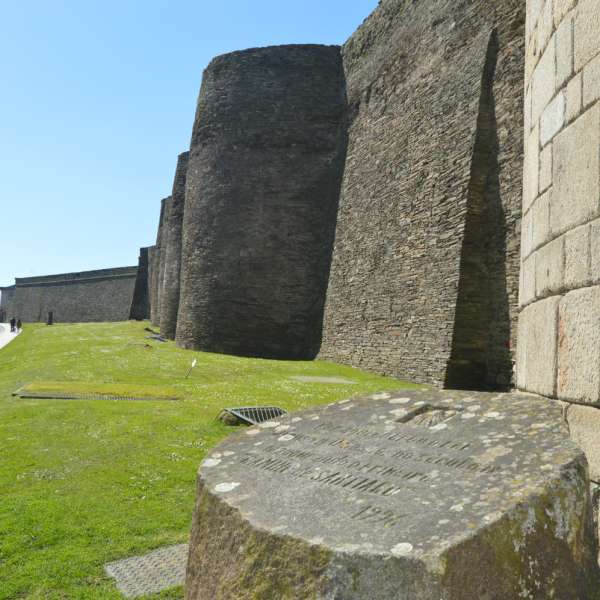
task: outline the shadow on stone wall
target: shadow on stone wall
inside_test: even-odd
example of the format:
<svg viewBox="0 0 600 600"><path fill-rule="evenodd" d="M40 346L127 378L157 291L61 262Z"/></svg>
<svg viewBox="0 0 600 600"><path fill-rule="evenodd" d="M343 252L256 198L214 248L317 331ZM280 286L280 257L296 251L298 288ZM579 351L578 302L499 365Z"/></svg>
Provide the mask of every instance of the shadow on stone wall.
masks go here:
<svg viewBox="0 0 600 600"><path fill-rule="evenodd" d="M446 372L445 387L460 389L504 389L510 386L512 367L510 351L510 319L506 275L506 219L500 192L499 169L499 148L494 91L494 80L499 50L498 33L494 31L490 38L483 77L476 136L469 188L464 239L461 253L458 297L455 316L451 355Z"/></svg>

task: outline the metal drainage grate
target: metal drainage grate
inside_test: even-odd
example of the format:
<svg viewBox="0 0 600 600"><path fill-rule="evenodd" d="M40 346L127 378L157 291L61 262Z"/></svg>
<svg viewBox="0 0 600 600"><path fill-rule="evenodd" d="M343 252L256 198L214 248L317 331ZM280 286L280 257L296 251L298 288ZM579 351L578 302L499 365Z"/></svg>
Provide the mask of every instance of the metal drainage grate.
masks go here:
<svg viewBox="0 0 600 600"><path fill-rule="evenodd" d="M222 411L229 414L243 422L252 425L256 425L261 423L281 416L287 414L287 411L278 407L270 406L258 406L254 407L248 407L226 408Z"/></svg>

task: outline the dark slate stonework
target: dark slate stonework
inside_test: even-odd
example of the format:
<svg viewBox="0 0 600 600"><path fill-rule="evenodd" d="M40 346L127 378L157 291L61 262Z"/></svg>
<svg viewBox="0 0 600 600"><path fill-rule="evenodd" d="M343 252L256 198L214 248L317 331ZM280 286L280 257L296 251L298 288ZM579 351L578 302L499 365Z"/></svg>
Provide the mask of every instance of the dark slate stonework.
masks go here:
<svg viewBox="0 0 600 600"><path fill-rule="evenodd" d="M179 346L226 353L279 358L313 358L319 347L323 306L345 146L345 92L341 58L338 46L294 45L236 52L213 59L204 74L191 142L185 204L180 305L176 339Z"/></svg>
<svg viewBox="0 0 600 600"><path fill-rule="evenodd" d="M135 320L144 320L149 318L150 314L148 268L148 248L142 247L140 251L138 262L138 268L129 318Z"/></svg>
<svg viewBox="0 0 600 600"><path fill-rule="evenodd" d="M515 347L522 164L522 85L524 54L524 1L426 0L419 2L384 1L343 47L349 109L349 140L325 313L321 357L417 381L467 388L506 387L512 378L511 349Z"/></svg>
<svg viewBox="0 0 600 600"><path fill-rule="evenodd" d="M160 326L160 304L161 280L162 282L161 272L164 273L164 263L162 257L162 247L164 235L164 223L166 215L167 205L169 198L163 198L161 204L159 223L157 233L156 243L151 254L150 270L151 274L150 279L151 283L150 292L150 319L153 326ZM160 269L162 264L163 270Z"/></svg>
<svg viewBox="0 0 600 600"><path fill-rule="evenodd" d="M154 293L155 291L155 287L154 283L155 279L156 251L156 245L148 247L148 306L149 318L152 323L152 317L153 311L152 307L156 301Z"/></svg>
<svg viewBox="0 0 600 600"><path fill-rule="evenodd" d="M587 465L583 452L569 439L559 403L531 395L452 392L437 390L401 390L395 393L379 393L284 416L230 436L204 460L198 477L198 495L193 519L186 583L186 600L242 600L278 598L360 600L592 600L600 599L600 573L597 563Z"/></svg>
<svg viewBox="0 0 600 600"><path fill-rule="evenodd" d="M189 156L189 152L185 152L179 155L173 186L172 197L165 220L164 229L164 272L161 284L160 303L160 324L161 334L168 339L175 339L180 295L180 283L182 232L185 196L186 176Z"/></svg>
<svg viewBox="0 0 600 600"><path fill-rule="evenodd" d="M0 287L0 322L7 322L14 316L13 303L16 288L14 286Z"/></svg>
<svg viewBox="0 0 600 600"><path fill-rule="evenodd" d="M86 322L123 321L129 318L138 268L137 266L126 267L16 279L16 289L13 304L14 316L26 322L45 322L49 311L53 312L54 322Z"/></svg>

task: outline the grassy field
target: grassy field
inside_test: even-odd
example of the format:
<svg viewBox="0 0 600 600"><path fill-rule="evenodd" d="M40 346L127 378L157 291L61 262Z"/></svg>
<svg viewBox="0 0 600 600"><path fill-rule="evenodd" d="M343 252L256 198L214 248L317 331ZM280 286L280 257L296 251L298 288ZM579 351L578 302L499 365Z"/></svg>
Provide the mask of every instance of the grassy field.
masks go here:
<svg viewBox="0 0 600 600"><path fill-rule="evenodd" d="M131 322L106 324L32 325L0 352L0 599L109 599L122 597L102 569L104 563L187 540L193 506L196 469L206 452L232 430L214 419L224 406L273 404L292 410L377 390L397 389L407 384L330 363L257 360L179 350L173 344L147 340L146 323ZM68 389L75 392L159 396L166 400L31 400L12 397L12 392L27 385L37 391ZM356 385L302 383L289 379L295 375L349 377ZM182 598L179 588L152 598ZM188 379L183 379L194 356L199 362Z"/></svg>

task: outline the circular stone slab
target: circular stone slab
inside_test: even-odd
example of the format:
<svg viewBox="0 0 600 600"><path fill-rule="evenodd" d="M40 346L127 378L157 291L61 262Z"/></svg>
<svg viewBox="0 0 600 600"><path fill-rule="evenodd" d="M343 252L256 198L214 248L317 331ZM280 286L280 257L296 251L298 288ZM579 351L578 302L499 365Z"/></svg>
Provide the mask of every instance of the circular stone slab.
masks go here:
<svg viewBox="0 0 600 600"><path fill-rule="evenodd" d="M529 395L468 393L428 390L376 394L286 416L230 437L205 459L200 471L187 576L186 598L294 598L427 600L598 599L599 582L585 457L569 439L558 403Z"/></svg>

